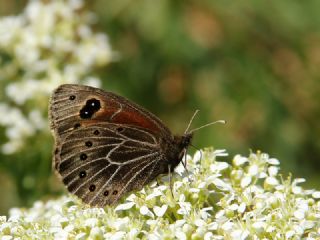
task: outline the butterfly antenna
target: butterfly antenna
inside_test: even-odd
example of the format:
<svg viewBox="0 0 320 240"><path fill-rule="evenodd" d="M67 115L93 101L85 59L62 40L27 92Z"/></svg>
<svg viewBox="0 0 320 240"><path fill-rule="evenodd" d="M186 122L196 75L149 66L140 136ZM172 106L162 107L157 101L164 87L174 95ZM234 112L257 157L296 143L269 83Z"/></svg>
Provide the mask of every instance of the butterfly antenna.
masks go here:
<svg viewBox="0 0 320 240"><path fill-rule="evenodd" d="M199 130L200 129L204 128L211 125L218 123L226 124L226 121L224 120L219 120L212 122L199 127L194 129L189 132L192 133Z"/></svg>
<svg viewBox="0 0 320 240"><path fill-rule="evenodd" d="M194 113L190 120L188 125L184 133L186 134L188 131L190 127L192 122L193 122L193 120L199 111L198 108Z"/></svg>

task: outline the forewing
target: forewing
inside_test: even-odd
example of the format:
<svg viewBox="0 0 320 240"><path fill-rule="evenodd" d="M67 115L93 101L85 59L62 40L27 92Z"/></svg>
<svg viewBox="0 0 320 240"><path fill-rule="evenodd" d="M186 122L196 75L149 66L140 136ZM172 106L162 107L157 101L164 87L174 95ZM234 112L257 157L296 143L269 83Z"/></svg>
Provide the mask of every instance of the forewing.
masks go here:
<svg viewBox="0 0 320 240"><path fill-rule="evenodd" d="M112 204L118 201L121 196L130 191L140 189L160 174L164 167L164 163L158 140L154 135L141 128L124 124L114 124L105 122L78 128L68 135L62 143L60 151L55 155L59 163L56 167L64 183L70 192L76 195L85 202L93 206L103 206L107 204Z"/></svg>
<svg viewBox="0 0 320 240"><path fill-rule="evenodd" d="M74 130L82 126L89 126L101 122L108 122L113 123L133 125L138 127L147 129L157 136L170 136L171 134L168 128L155 116L141 107L126 99L113 93L104 91L100 89L87 86L72 84L65 84L58 87L54 92L51 98L49 112L51 123L51 128L54 132L57 141L58 143Z"/></svg>

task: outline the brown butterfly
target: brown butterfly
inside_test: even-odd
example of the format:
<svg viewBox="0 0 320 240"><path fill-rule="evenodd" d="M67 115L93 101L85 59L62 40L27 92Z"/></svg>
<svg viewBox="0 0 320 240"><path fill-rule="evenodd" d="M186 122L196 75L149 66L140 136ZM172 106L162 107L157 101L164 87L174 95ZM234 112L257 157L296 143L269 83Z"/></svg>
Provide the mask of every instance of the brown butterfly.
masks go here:
<svg viewBox="0 0 320 240"><path fill-rule="evenodd" d="M87 86L71 84L60 85L54 92L50 101L49 113L51 122L51 126L55 139L55 147L53 161L54 167L69 191L77 196L89 205L101 207L115 203L125 194L131 191L140 189L161 174L170 173L181 161L191 141L193 131L187 132L181 136L174 136L168 128L153 114L123 97L100 89Z"/></svg>

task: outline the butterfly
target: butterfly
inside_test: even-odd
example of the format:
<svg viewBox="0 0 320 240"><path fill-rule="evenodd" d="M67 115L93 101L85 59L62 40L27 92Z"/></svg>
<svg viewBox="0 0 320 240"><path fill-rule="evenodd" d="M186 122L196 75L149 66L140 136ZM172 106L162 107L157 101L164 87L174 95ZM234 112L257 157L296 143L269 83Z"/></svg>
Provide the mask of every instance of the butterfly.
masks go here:
<svg viewBox="0 0 320 240"><path fill-rule="evenodd" d="M49 109L50 127L54 135L55 145L53 156L53 167L62 180L68 191L77 196L84 202L92 206L102 207L117 203L121 197L129 192L139 190L162 174L169 174L181 162L192 139L193 131L187 132L180 136L173 135L169 129L153 114L127 99L114 93L88 86L72 84L64 84L55 89L50 100Z"/></svg>

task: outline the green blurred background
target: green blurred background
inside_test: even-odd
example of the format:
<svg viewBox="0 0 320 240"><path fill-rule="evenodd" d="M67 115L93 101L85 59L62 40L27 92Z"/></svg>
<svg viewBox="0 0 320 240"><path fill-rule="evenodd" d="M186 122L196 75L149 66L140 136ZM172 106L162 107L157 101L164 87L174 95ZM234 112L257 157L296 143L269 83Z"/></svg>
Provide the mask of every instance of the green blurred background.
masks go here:
<svg viewBox="0 0 320 240"><path fill-rule="evenodd" d="M275 0L264 1L260 0L242 1L212 0L124 0L110 1L97 0L88 2L86 7L97 15L96 30L107 33L113 50L118 51L118 59L95 73L103 80L103 88L113 91L134 101L156 114L176 133L182 133L195 109L201 109L193 124L193 128L218 119L227 119L227 125L217 125L198 131L195 136L193 144L199 148L211 146L220 149L227 149L230 155L238 154L247 155L251 149L264 151L280 160L282 170L285 175L292 171L294 177L303 177L307 179L306 187L319 189L320 141L320 125L318 121L320 113L320 1L316 0L303 1ZM48 199L61 194L63 188L51 171L51 160L52 138L48 136L39 139L35 136L29 141L33 144L15 155L0 154L0 177L1 187L0 214L5 214L11 206L29 206L37 199ZM0 16L20 14L27 1L10 1L0 0Z"/></svg>

